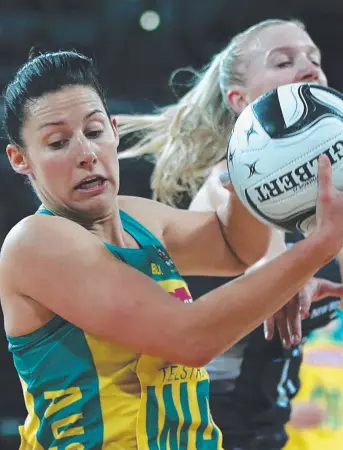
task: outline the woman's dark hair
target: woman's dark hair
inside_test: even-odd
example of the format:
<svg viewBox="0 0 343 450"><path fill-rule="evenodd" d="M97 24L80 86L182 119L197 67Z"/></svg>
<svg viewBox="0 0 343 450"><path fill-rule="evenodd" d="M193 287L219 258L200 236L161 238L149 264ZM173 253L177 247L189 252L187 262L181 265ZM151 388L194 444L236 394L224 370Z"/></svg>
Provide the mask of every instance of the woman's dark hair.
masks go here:
<svg viewBox="0 0 343 450"><path fill-rule="evenodd" d="M22 128L25 117L25 108L30 101L37 99L48 93L55 92L67 86L78 85L88 86L94 89L98 94L109 117L110 115L106 103L103 91L101 87L93 60L75 51L59 51L57 52L41 53L36 56L30 52L29 60L17 72L12 82L9 83L4 92L4 129L10 142L23 148L24 144L22 136Z"/></svg>

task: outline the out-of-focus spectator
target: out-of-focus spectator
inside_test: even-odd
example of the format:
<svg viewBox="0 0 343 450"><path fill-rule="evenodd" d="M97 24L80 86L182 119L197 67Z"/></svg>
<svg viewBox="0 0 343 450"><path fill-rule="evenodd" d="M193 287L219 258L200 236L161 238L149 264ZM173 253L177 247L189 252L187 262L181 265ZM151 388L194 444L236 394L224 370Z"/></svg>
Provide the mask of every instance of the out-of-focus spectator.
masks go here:
<svg viewBox="0 0 343 450"><path fill-rule="evenodd" d="M304 348L304 359L301 369L300 375L302 386L294 401L290 424L287 428L290 440L284 450L339 450L343 448L343 314L340 310L337 320L323 329L313 332Z"/></svg>

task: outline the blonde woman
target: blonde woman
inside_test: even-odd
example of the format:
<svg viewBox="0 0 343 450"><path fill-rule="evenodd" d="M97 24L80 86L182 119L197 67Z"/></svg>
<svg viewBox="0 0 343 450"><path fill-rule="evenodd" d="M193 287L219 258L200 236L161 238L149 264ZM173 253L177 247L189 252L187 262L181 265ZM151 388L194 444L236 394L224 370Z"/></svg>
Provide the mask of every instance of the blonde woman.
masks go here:
<svg viewBox="0 0 343 450"><path fill-rule="evenodd" d="M151 181L154 198L169 204L178 204L184 196L193 198L190 208L194 210L215 210L218 205L228 199L228 192L222 186L219 177L226 169L225 157L228 133L232 128L236 119L246 105L265 92L278 86L293 82L313 82L327 86L327 79L321 67L321 53L299 21L267 20L252 27L233 38L230 42L201 73L195 75L193 88L176 103L165 108L156 114L145 116L117 116L121 136L138 132L139 139L132 147L120 154L122 159L149 154L155 163ZM273 450L282 448L287 440L284 425L288 421L290 410L290 398L297 392L299 384L298 377L302 349L298 346L289 347L290 341L283 347L277 335L269 342L265 341L262 326L230 350L213 361L208 367L212 379L210 401L212 412L224 435L224 449L229 450L238 449L249 450L254 449ZM330 320L339 302L336 298L329 298L313 306L308 319L302 324L305 337L309 330L321 326ZM189 278L188 282L193 295L197 297L226 282L228 278ZM275 232L269 252L269 258L283 251L285 247L283 234ZM339 271L334 262L323 274L339 281ZM292 236L293 240L298 240L300 236ZM293 344L299 344L299 340L294 339ZM322 295L316 295L314 299L318 300ZM282 309L279 318L286 313Z"/></svg>

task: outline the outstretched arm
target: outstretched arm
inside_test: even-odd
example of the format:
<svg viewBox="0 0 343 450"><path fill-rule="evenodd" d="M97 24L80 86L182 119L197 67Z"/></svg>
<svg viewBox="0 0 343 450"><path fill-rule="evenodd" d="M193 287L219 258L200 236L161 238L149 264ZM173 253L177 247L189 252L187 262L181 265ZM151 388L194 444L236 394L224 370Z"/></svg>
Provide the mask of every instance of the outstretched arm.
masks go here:
<svg viewBox="0 0 343 450"><path fill-rule="evenodd" d="M24 301L39 305L95 336L120 344L133 351L159 357L166 360L187 365L202 366L247 334L291 299L314 273L336 255L343 246L343 194L333 189L330 163L324 158L320 175L319 203L317 209L317 226L314 233L260 268L199 298L196 302L188 304L178 301L149 277L113 257L98 238L82 227L61 217L37 216L28 218L13 230L5 241L1 254L0 275L0 296L7 320L11 321L11 309L20 307ZM21 321L27 318L21 314Z"/></svg>
<svg viewBox="0 0 343 450"><path fill-rule="evenodd" d="M166 292L152 279L115 258L98 238L82 227L66 219L41 215L28 218L11 232L2 249L0 272L0 293L7 320L11 317L10 309L22 304L17 298L36 303L89 333L101 338L124 346L138 353L144 353L177 363L194 366L203 365L247 334L292 297L300 287L325 261L328 254L322 239L314 237L298 243L289 250L257 270L207 294L190 304L180 302ZM27 320L23 314L20 320Z"/></svg>

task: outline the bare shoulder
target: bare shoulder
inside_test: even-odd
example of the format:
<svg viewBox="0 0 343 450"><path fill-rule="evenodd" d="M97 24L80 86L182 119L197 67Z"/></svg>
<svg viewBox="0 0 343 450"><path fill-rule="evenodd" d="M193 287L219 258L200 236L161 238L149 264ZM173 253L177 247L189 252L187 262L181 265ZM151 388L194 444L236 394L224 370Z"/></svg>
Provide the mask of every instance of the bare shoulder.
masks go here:
<svg viewBox="0 0 343 450"><path fill-rule="evenodd" d="M1 286L16 277L18 261L20 261L20 266L24 271L20 276L25 278L25 268L33 265L42 258L51 258L60 256L79 246L88 246L97 238L88 231L79 225L69 220L58 216L34 215L26 218L21 221L10 231L5 240L1 249L0 266L0 280Z"/></svg>
<svg viewBox="0 0 343 450"><path fill-rule="evenodd" d="M223 187L220 181L219 177L223 172L227 171L226 161L219 161L211 170L209 175L195 197L193 199L189 208L194 211L213 211L217 210L220 206L228 201L229 195L228 190Z"/></svg>
<svg viewBox="0 0 343 450"><path fill-rule="evenodd" d="M119 207L124 211L133 217L144 226L158 238L163 242L163 238L166 226L168 226L171 216L175 209L153 200L143 198L130 196L118 196Z"/></svg>
<svg viewBox="0 0 343 450"><path fill-rule="evenodd" d="M62 217L37 214L26 218L19 222L7 235L2 248L1 256L1 260L6 260L15 254L18 254L24 251L46 245L46 251L50 248L60 247L61 243L75 242L75 235L79 236L83 234L89 237L92 234L76 223Z"/></svg>
<svg viewBox="0 0 343 450"><path fill-rule="evenodd" d="M62 251L70 248L72 239L76 242L75 237L80 231L78 226L67 220L59 217L43 215L34 215L26 218L17 224L8 234L1 249L0 262L0 295L6 332L12 336L24 335L31 332L50 320L54 314L50 309L36 301L26 290L26 286L35 267L39 273L42 280L45 276L45 259L49 254L51 259L57 260Z"/></svg>

